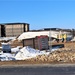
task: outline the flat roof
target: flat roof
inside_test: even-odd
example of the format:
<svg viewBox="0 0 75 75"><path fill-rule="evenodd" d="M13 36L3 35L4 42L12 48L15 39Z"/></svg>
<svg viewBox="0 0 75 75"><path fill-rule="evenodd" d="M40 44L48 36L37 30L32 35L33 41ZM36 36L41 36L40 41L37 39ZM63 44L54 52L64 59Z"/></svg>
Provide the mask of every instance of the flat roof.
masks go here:
<svg viewBox="0 0 75 75"><path fill-rule="evenodd" d="M62 31L63 32L64 31L69 32L73 31L70 29L66 29L54 28L43 28L45 29L34 30L30 30L30 32L34 32L45 31L51 31L49 30L54 31Z"/></svg>
<svg viewBox="0 0 75 75"><path fill-rule="evenodd" d="M26 24L30 25L27 23L22 23L16 22L18 23L1 23L0 25L9 25L20 24Z"/></svg>

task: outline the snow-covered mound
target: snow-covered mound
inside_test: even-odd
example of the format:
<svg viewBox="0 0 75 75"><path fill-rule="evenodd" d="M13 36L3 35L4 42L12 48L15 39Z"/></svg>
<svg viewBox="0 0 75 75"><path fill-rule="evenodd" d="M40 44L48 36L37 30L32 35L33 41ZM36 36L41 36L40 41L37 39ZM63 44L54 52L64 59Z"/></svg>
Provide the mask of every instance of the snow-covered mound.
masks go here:
<svg viewBox="0 0 75 75"><path fill-rule="evenodd" d="M23 60L35 57L38 55L46 54L46 52L38 50L36 50L32 48L27 46L27 47L22 48L15 56L15 59L18 60Z"/></svg>
<svg viewBox="0 0 75 75"><path fill-rule="evenodd" d="M16 52L20 50L20 46L15 47L17 48L11 48L11 52Z"/></svg>

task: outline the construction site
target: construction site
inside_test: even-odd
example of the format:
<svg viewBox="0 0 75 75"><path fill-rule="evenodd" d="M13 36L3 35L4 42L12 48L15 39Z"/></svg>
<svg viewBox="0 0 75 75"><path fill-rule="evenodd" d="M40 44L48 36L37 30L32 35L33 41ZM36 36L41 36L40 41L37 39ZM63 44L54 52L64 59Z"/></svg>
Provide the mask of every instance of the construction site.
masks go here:
<svg viewBox="0 0 75 75"><path fill-rule="evenodd" d="M74 38L75 34L75 31L73 30L65 29L51 28L47 28L40 30L29 30L29 26L28 29L28 31L24 31L22 32L13 39L10 38L9 40L9 37L1 37L0 40L0 50L4 52L2 53L0 53L0 65L6 65L6 64L10 65L14 64L12 65L18 64L16 65L23 64L45 64L60 63L75 63L75 36ZM11 56L11 59L8 58L10 58L7 53L13 54L14 52L14 56ZM10 45L10 49L5 47L5 46L9 47ZM6 44L1 44L3 43L8 43ZM7 55L2 55L2 54L6 54ZM17 31L16 33L18 33Z"/></svg>

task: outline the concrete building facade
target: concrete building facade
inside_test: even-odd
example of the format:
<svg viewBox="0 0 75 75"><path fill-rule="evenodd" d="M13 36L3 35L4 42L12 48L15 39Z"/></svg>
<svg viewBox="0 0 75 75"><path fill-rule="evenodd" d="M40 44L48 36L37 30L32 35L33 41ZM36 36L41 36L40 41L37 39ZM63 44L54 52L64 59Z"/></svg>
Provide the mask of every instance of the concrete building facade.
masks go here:
<svg viewBox="0 0 75 75"><path fill-rule="evenodd" d="M0 37L16 37L23 33L24 32L30 31L29 30L29 24L27 23L7 23L3 24L0 24Z"/></svg>

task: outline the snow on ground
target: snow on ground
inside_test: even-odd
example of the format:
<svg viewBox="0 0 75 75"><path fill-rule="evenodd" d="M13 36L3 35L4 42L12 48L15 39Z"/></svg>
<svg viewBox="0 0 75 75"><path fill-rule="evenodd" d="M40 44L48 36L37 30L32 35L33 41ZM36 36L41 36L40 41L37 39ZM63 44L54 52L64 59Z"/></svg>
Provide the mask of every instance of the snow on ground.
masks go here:
<svg viewBox="0 0 75 75"><path fill-rule="evenodd" d="M61 47L58 46L53 48L52 48L51 52L52 52L59 49Z"/></svg>
<svg viewBox="0 0 75 75"><path fill-rule="evenodd" d="M48 53L44 51L36 50L32 48L27 46L27 47L22 48L15 56L15 59L18 60L23 60L35 57L39 55L45 54L49 54Z"/></svg>
<svg viewBox="0 0 75 75"><path fill-rule="evenodd" d="M3 41L14 40L17 38L15 37L0 37L0 41Z"/></svg>
<svg viewBox="0 0 75 75"><path fill-rule="evenodd" d="M0 56L0 60L3 61L17 60L23 60L33 58L39 55L47 54L51 53L48 51L48 52L44 50L45 51L36 50L28 46L24 47L23 47L21 50L19 46L15 48L11 48L11 52L14 52L14 54L8 53L1 53ZM52 49L53 51L58 49Z"/></svg>
<svg viewBox="0 0 75 75"><path fill-rule="evenodd" d="M11 48L11 52L16 52L20 50L20 46L15 47L17 48Z"/></svg>
<svg viewBox="0 0 75 75"><path fill-rule="evenodd" d="M14 57L14 55L9 53L2 53L0 56L0 60L2 61L6 61L15 60Z"/></svg>

